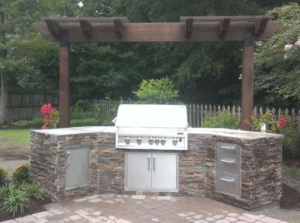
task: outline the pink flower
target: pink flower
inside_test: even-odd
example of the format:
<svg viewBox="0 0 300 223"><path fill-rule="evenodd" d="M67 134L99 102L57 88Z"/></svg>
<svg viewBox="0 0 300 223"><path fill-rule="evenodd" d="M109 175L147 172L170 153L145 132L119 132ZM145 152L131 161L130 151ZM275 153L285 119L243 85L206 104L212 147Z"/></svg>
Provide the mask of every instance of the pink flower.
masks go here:
<svg viewBox="0 0 300 223"><path fill-rule="evenodd" d="M278 122L281 128L284 128L286 124L286 120L283 118L278 118Z"/></svg>

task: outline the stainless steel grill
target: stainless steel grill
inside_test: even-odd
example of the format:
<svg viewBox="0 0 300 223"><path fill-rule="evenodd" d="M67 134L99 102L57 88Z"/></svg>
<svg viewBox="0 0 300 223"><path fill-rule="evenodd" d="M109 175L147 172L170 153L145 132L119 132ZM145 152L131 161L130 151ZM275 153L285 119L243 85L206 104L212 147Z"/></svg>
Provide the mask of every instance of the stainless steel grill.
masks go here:
<svg viewBox="0 0 300 223"><path fill-rule="evenodd" d="M123 149L135 149L170 150L187 150L187 129L188 125L187 118L187 110L185 105L147 105L125 104L119 106L115 125L117 129L116 132L116 148Z"/></svg>

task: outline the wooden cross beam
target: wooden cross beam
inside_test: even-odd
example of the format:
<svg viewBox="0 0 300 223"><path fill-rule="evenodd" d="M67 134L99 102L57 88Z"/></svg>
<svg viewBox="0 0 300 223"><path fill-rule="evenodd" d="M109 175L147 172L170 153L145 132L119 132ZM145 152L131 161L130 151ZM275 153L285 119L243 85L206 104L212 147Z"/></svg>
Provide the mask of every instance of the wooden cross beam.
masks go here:
<svg viewBox="0 0 300 223"><path fill-rule="evenodd" d="M92 36L93 27L92 26L90 22L84 19L80 20L79 20L82 32L88 37L88 38Z"/></svg>
<svg viewBox="0 0 300 223"><path fill-rule="evenodd" d="M197 22L193 21L193 25L190 21L187 26L185 22L175 23L122 23L117 20L113 23L92 23L93 33L91 37L89 38L83 33L80 24L75 22L69 23L59 23L61 29L65 29L69 30L69 41L72 42L149 42L182 42L215 41L244 41L244 30L248 28L254 28L255 24L254 22L233 22L231 19L226 35L222 36L220 35L220 21L216 22ZM282 22L268 22L266 29L260 35L256 35L255 40L260 41L272 36L277 29L282 26ZM34 27L41 31L45 38L49 41L59 41L58 36L53 35L53 31L49 30L45 24L34 24ZM221 30L226 31L226 24L228 21L224 20L221 26ZM192 30L192 34L187 39L186 33L190 33ZM261 28L257 30L263 30ZM262 27L263 22L260 26Z"/></svg>
<svg viewBox="0 0 300 223"><path fill-rule="evenodd" d="M258 19L255 24L255 34L260 34L264 32L266 30L267 26L269 20L268 17L265 17Z"/></svg>
<svg viewBox="0 0 300 223"><path fill-rule="evenodd" d="M119 38L123 36L123 32L124 26L122 20L118 19L116 19L112 22L114 22L114 26L115 30L116 33Z"/></svg>
<svg viewBox="0 0 300 223"><path fill-rule="evenodd" d="M185 35L188 37L190 37L192 33L193 29L193 18L187 18L185 22Z"/></svg>
<svg viewBox="0 0 300 223"><path fill-rule="evenodd" d="M225 18L220 21L219 30L220 35L226 35L229 29L229 27L231 19L229 18Z"/></svg>
<svg viewBox="0 0 300 223"><path fill-rule="evenodd" d="M56 37L58 37L60 34L60 27L59 23L53 20L45 20L45 21L47 25L47 27L50 33Z"/></svg>
<svg viewBox="0 0 300 223"><path fill-rule="evenodd" d="M262 16L182 16L180 18L180 22L184 22L189 18L193 18L195 23L198 22L218 22L222 20L223 19L231 17L230 18L232 23L233 22L256 22L257 20L262 18ZM276 16L272 15L270 16L263 16L263 17L268 19L269 20L275 19L273 18Z"/></svg>

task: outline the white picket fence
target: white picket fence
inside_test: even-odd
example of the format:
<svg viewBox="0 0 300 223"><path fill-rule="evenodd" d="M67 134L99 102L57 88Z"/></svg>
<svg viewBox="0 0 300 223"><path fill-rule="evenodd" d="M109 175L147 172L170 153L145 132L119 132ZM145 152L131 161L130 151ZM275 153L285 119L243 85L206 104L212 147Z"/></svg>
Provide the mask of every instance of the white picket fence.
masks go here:
<svg viewBox="0 0 300 223"><path fill-rule="evenodd" d="M239 121L241 118L241 106L231 106L211 105L187 104L188 120L189 124L193 127L201 127L201 123L203 119L206 114L214 115L225 109L232 114L238 117ZM131 101L111 100L100 100L96 99L94 100L89 100L87 104L85 109L88 109L88 107L99 106L100 108L102 119L104 119L113 112L117 109L120 104L135 104L139 102L135 101ZM257 119L264 114L269 110L271 110L273 115L272 116L273 119L277 119L279 116L286 115L290 116L292 122L297 122L300 130L300 109L298 112L294 109L290 110L286 109L264 108L258 108L254 107L254 115Z"/></svg>

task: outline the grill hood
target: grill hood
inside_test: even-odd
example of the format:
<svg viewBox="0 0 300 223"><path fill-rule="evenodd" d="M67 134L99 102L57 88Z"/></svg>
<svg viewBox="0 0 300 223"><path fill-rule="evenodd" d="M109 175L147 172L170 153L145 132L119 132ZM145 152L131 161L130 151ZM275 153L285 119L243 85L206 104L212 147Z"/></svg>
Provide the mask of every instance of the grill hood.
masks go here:
<svg viewBox="0 0 300 223"><path fill-rule="evenodd" d="M136 104L124 104L119 106L117 117L115 120L116 132L116 148L123 149L159 150L187 150L187 129L188 125L187 116L187 110L185 105L158 105Z"/></svg>
<svg viewBox="0 0 300 223"><path fill-rule="evenodd" d="M119 106L117 117L114 125L118 128L174 128L185 129L188 127L187 114L187 110L185 105L166 105L132 104L124 104Z"/></svg>

